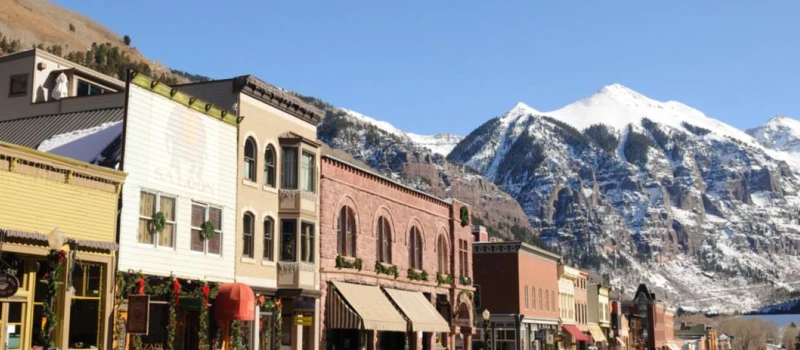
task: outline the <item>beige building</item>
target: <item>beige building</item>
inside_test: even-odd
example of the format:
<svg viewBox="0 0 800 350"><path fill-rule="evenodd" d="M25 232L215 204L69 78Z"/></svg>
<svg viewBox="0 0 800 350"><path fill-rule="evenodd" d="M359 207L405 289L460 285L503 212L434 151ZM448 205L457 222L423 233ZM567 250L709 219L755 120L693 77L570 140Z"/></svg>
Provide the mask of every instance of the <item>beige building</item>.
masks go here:
<svg viewBox="0 0 800 350"><path fill-rule="evenodd" d="M275 345L297 349L317 349L320 342L319 327L319 212L319 160L320 144L317 140L316 127L322 116L322 111L301 101L290 94L252 76L242 76L231 79L183 85L179 89L223 108L232 110L245 119L239 124L237 229L235 265L235 280L250 286L257 295L257 320L246 324L247 341L254 348L271 348ZM275 329L280 324L283 329Z"/></svg>
<svg viewBox="0 0 800 350"><path fill-rule="evenodd" d="M611 314L609 297L610 287L600 284L590 283L587 290L588 314L588 320L589 332L595 343L602 343L609 344L609 339L611 326L610 315Z"/></svg>
<svg viewBox="0 0 800 350"><path fill-rule="evenodd" d="M42 50L32 49L0 57L0 121L19 118L90 110L122 107L124 103L124 82L104 75Z"/></svg>

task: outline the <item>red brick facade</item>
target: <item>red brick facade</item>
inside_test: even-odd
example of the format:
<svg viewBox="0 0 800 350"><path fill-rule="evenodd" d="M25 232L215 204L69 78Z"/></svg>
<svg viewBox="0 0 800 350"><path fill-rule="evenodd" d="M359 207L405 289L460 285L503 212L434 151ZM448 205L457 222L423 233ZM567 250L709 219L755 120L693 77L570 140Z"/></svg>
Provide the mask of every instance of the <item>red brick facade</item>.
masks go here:
<svg viewBox="0 0 800 350"><path fill-rule="evenodd" d="M451 333L443 341L450 350L455 349L456 334L462 334L464 349L468 349L471 338L473 311L471 296L474 289L471 285L472 273L472 239L470 224L462 226L461 217L461 208L464 204L456 200L442 200L400 185L383 177L331 157L324 156L321 163L320 198L320 275L322 295L320 305L321 349L326 349L325 307L330 281L340 281L422 292L434 303L437 295L446 297L450 304L451 320ZM361 259L363 269L337 268L336 263L338 252L338 221L344 206L352 209L354 220L355 252L347 260ZM391 265L396 265L399 274L398 278L375 272L378 249L378 222L381 217L388 221L390 236ZM428 282L414 281L408 279L410 234L412 226L419 230L422 240L422 270L428 273ZM439 243L440 238L447 249L445 274L453 274L454 284L437 284L437 271L439 267ZM417 342L410 347L421 349L422 337L416 336ZM462 270L470 283L461 284ZM373 333L371 340L375 346L378 339ZM436 338L431 336L431 349Z"/></svg>

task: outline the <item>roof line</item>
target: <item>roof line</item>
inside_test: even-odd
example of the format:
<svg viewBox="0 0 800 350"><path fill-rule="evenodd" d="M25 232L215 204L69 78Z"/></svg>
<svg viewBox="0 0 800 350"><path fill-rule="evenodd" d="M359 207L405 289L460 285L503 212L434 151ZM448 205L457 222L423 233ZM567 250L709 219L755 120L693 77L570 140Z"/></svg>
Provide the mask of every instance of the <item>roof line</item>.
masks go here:
<svg viewBox="0 0 800 350"><path fill-rule="evenodd" d="M0 121L0 124L8 122L17 121L21 121L29 119L49 117L54 116L67 114L91 112L109 110L121 110L125 107L103 107L105 108L88 109L84 110L82 109L77 111L46 114L29 116L13 119L4 120ZM117 92L120 93L122 92Z"/></svg>

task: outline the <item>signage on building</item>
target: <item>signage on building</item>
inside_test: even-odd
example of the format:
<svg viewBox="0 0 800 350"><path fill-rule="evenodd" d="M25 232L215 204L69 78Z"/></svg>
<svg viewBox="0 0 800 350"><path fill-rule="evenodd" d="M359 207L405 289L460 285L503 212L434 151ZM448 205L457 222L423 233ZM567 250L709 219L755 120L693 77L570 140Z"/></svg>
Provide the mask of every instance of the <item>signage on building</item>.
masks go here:
<svg viewBox="0 0 800 350"><path fill-rule="evenodd" d="M543 341L545 337L544 331L537 331L535 332L534 333L534 339L539 341Z"/></svg>
<svg viewBox="0 0 800 350"><path fill-rule="evenodd" d="M18 290L19 286L19 282L15 276L4 273L0 273L0 298L5 298L13 296Z"/></svg>
<svg viewBox="0 0 800 350"><path fill-rule="evenodd" d="M551 345L553 345L555 340L553 334L547 334L546 337L546 344Z"/></svg>
<svg viewBox="0 0 800 350"><path fill-rule="evenodd" d="M313 300L295 300L293 303L293 313L296 315L313 315L315 308L315 304Z"/></svg>
<svg viewBox="0 0 800 350"><path fill-rule="evenodd" d="M127 333L134 334L147 334L148 332L149 319L150 315L149 299L149 295L130 295L128 299Z"/></svg>
<svg viewBox="0 0 800 350"><path fill-rule="evenodd" d="M300 315L296 315L295 318L295 325L300 326L311 326L313 323L313 316L307 315L308 316Z"/></svg>

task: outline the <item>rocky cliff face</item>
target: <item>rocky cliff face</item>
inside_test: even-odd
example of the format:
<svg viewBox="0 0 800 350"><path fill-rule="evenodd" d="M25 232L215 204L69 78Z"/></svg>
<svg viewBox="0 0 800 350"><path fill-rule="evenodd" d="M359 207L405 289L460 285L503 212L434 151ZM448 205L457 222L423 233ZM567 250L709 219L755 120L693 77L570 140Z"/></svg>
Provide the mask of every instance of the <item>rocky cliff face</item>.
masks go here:
<svg viewBox="0 0 800 350"><path fill-rule="evenodd" d="M517 237L533 242L536 238L525 213L516 200L490 181L473 170L447 161L442 153L448 152L463 137L443 134L432 136L424 136L404 132L385 122L381 122L353 111L334 107L318 99L300 96L305 100L325 110L326 116L318 127L318 138L333 148L345 152L354 158L368 165L377 171L405 184L443 198L456 198L473 206L473 223L485 225L495 235L509 239Z"/></svg>
<svg viewBox="0 0 800 350"><path fill-rule="evenodd" d="M746 132L764 146L771 149L787 152L800 161L800 121L784 116L776 116L763 125L755 128L749 129Z"/></svg>
<svg viewBox="0 0 800 350"><path fill-rule="evenodd" d="M556 111L542 113L520 103L502 117L490 120L466 137L448 156L448 160L475 169L519 201L541 238L582 266L595 269L609 277L612 284L623 289L645 281L677 306L725 311L748 310L767 302L775 289L794 290L788 283L799 279L800 225L800 176L790 156L764 147L744 133L677 102L658 102L619 85L610 85L592 96Z"/></svg>

